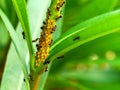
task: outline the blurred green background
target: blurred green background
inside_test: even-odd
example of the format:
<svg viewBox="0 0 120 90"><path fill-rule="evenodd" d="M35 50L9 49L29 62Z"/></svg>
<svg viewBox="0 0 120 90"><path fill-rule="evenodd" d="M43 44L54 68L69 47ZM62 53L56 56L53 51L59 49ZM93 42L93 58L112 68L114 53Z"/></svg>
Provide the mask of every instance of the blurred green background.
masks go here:
<svg viewBox="0 0 120 90"><path fill-rule="evenodd" d="M116 32L116 33L108 35L93 41L89 43L87 43L75 49L70 51L70 52L65 54L66 57L62 59L58 60L54 60L54 61L51 68L50 73L48 77L47 82L44 89L47 90L114 90L119 90L120 86L120 36L120 32ZM63 17L63 21L62 32L63 33L72 27L81 22L85 21L89 19L105 13L110 12L114 10L120 9L120 0L66 0L65 12ZM7 54L11 40L5 26L0 17L0 80L1 80L6 60ZM18 19L12 4L12 0L0 0L0 7L6 14L14 27L15 29L18 23ZM77 50L82 50L79 52L79 56L75 54L79 51ZM70 55L74 55L72 56L69 58Z"/></svg>
<svg viewBox="0 0 120 90"><path fill-rule="evenodd" d="M4 65L6 61L7 53L9 49L10 41L11 43L10 37L3 22L2 21L0 16L0 81L1 79L4 68ZM17 25L18 20L14 9L12 4L12 0L0 0L0 8L3 10L10 20L13 26L16 27Z"/></svg>

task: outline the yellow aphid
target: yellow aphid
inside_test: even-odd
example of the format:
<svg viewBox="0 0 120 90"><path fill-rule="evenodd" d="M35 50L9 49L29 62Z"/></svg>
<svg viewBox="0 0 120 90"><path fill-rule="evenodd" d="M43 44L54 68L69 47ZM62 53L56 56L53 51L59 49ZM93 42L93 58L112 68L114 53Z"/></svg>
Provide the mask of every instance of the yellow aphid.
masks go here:
<svg viewBox="0 0 120 90"><path fill-rule="evenodd" d="M38 58L40 58L40 55L38 55Z"/></svg>
<svg viewBox="0 0 120 90"><path fill-rule="evenodd" d="M66 0L58 0L57 4L61 7L64 5L65 1Z"/></svg>
<svg viewBox="0 0 120 90"><path fill-rule="evenodd" d="M38 59L38 62L40 62L40 59Z"/></svg>

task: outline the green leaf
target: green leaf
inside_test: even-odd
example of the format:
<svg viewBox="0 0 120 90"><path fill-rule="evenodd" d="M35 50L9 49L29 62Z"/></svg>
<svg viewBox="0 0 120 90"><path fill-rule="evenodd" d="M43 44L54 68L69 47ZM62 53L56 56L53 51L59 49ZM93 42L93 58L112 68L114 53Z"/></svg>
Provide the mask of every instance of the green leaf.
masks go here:
<svg viewBox="0 0 120 90"><path fill-rule="evenodd" d="M117 31L117 33L113 33L103 37L97 39L90 42L84 44L79 47L76 48L67 53L66 54L64 59L62 60L66 59L75 53L76 53L74 56L69 59L69 61L75 60L79 60L79 62L90 62L88 61L83 61L79 59L88 59L86 58L90 59L89 57L96 54L98 57L98 59L103 58L105 59L105 53L109 51L112 51L116 53L114 54L118 55L115 57L119 57L119 53L118 51L120 48L119 46L120 42L120 35Z"/></svg>
<svg viewBox="0 0 120 90"><path fill-rule="evenodd" d="M93 1L87 0L73 0L75 1L71 0L67 0L66 3L67 3L66 7L65 18L63 26L63 30L65 30L65 31L77 24L81 22L94 17L101 14L114 10L114 9L116 5L118 0L91 0ZM74 16L73 14L74 12Z"/></svg>
<svg viewBox="0 0 120 90"><path fill-rule="evenodd" d="M71 29L65 33L55 42L51 48L50 57L51 60L55 59L55 58L60 56L73 49L81 45L91 41L95 39L109 34L117 31L120 29L120 22L119 24L120 16L120 10L116 10L118 11L115 11L105 14L102 15L89 20L79 24Z"/></svg>
<svg viewBox="0 0 120 90"><path fill-rule="evenodd" d="M13 0L0 0L0 6L3 11L7 16L14 28L15 26L16 28L17 22L18 24L18 19L13 6L12 1Z"/></svg>
<svg viewBox="0 0 120 90"><path fill-rule="evenodd" d="M5 60L3 59L6 57L7 49L10 39L9 35L4 24L1 19L0 17L0 31L1 29L0 34L0 39L1 37L0 42L0 66L2 66L2 64L3 64Z"/></svg>
<svg viewBox="0 0 120 90"><path fill-rule="evenodd" d="M23 81L24 81L24 76L23 76L21 68L19 63L18 60L19 59L14 47L12 43L10 46L10 47L7 58L7 61L5 67L4 73L2 79L1 88L3 88L3 90L21 90L22 87L22 90L26 90L26 86L22 86L25 85ZM31 35L32 33L33 40L39 37L40 37L40 26L42 26L43 22L43 21L45 18L46 13L47 9L48 5L49 7L50 1L50 0L43 1L39 0L35 0L33 4L33 0L29 0L28 3L28 13L30 21ZM17 34L20 38L21 39L18 41L22 43L21 47L23 48L23 54L24 52L23 59L24 57L27 64L27 68L29 72L29 55L28 48L25 41L22 36L22 28L19 22L17 29L16 28ZM10 83L8 81L9 79ZM29 79L29 74L28 77ZM35 44L34 46L36 46Z"/></svg>
<svg viewBox="0 0 120 90"><path fill-rule="evenodd" d="M25 0L13 0L13 4L15 8L20 21L24 32L25 34L25 38L27 42L28 47L30 55L30 67L33 71L34 69L34 52L33 47L31 34L30 29L28 17L28 14L27 13Z"/></svg>
<svg viewBox="0 0 120 90"><path fill-rule="evenodd" d="M0 14L2 19L6 26L9 33L11 37L16 50L20 59L17 60L20 60L20 64L24 74L26 81L28 90L29 88L29 82L27 76L28 75L27 68L25 62L25 60L23 56L24 56L23 49L21 47L22 44L19 42L19 39L15 31L7 17L2 11L0 8Z"/></svg>
<svg viewBox="0 0 120 90"><path fill-rule="evenodd" d="M72 63L69 66L72 64L73 65L75 65L79 63L91 63L95 64L96 62L96 64L107 63L115 67L119 65L120 59L119 61L120 56L119 58L119 51L117 50L120 50L120 33L116 32L118 33L113 33L105 36L103 37L98 38L90 42L84 44L79 47L76 48L68 52L64 55L65 57L59 60L55 60L53 63L52 68L54 70L50 70L53 72L57 70L58 72L60 68L61 69L65 68L66 64ZM108 60L106 57L106 53L108 52L113 52L115 56L115 58L111 60ZM62 68L61 66L62 63ZM93 58L94 60L92 60ZM95 59L94 58L95 56Z"/></svg>

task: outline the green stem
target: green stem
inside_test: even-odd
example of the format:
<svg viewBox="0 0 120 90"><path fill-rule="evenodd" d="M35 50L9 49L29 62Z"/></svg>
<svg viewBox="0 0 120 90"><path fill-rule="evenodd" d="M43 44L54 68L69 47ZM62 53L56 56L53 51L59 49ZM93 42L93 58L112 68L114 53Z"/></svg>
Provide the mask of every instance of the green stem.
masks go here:
<svg viewBox="0 0 120 90"><path fill-rule="evenodd" d="M21 23L23 30L25 34L25 37L27 42L28 48L30 55L30 71L34 71L34 50L32 42L32 36L31 38L30 28L28 16L26 8L26 4L25 0L13 0L13 4L17 13L19 19ZM26 20L26 21L23 20L27 19ZM22 4L22 8L21 6ZM24 12L21 12L22 11Z"/></svg>
<svg viewBox="0 0 120 90"><path fill-rule="evenodd" d="M40 79L41 75L39 74L37 74L33 73L35 74L30 76L30 79L31 79L30 82L30 90L38 90L38 86ZM31 77L31 76L35 76L33 77Z"/></svg>
<svg viewBox="0 0 120 90"><path fill-rule="evenodd" d="M31 76L32 76L32 79L30 80L30 85L31 87L30 88L31 88L31 90L38 90L39 83L41 81L42 84L44 82L44 80L43 81L41 77L43 75L43 73L44 72L47 65L44 65L41 61L40 66L38 68L36 67L35 70L34 70L33 71L31 70ZM56 21L56 18L58 18L59 15L58 15L61 10L61 8L62 6L59 8L59 10L56 10L55 7L57 6L57 3L58 1L62 1L62 0L52 0L51 5L50 5L49 10L50 10L50 13L51 14L49 18L50 20L55 20ZM40 87L43 88L43 87ZM46 16L47 17L47 15ZM32 80L32 79L34 79ZM43 86L43 84L42 85ZM31 57L32 58L32 57ZM46 80L46 79L45 79ZM41 80L42 80L42 81Z"/></svg>

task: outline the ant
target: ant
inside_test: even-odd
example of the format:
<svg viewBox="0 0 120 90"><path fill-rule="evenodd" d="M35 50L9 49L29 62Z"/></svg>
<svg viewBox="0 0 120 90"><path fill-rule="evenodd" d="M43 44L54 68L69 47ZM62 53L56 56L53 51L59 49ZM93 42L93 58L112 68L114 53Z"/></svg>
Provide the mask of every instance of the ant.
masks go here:
<svg viewBox="0 0 120 90"><path fill-rule="evenodd" d="M23 39L25 39L25 33L23 32L22 31Z"/></svg>
<svg viewBox="0 0 120 90"><path fill-rule="evenodd" d="M80 37L79 37L80 36L76 37L72 40L75 41L80 39Z"/></svg>
<svg viewBox="0 0 120 90"><path fill-rule="evenodd" d="M64 55L60 55L62 56L57 57L57 59L61 59L64 58Z"/></svg>

